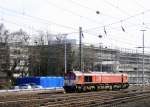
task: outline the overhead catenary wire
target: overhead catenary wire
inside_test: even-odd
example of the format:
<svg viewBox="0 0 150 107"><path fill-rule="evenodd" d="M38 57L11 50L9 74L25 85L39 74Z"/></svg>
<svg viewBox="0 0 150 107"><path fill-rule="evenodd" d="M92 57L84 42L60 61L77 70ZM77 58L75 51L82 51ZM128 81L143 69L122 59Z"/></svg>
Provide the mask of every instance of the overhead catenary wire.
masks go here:
<svg viewBox="0 0 150 107"><path fill-rule="evenodd" d="M91 22L98 23L102 23L98 21L91 18L87 17L75 12L68 9L62 7L48 0L45 0L49 3L48 4L53 6L61 10L62 11L64 11L76 16L83 18Z"/></svg>
<svg viewBox="0 0 150 107"><path fill-rule="evenodd" d="M90 10L95 13L96 11L96 10L84 5L73 0L66 0L73 3L83 8L85 8L89 10ZM119 7L112 4L107 1L103 1L114 7L118 9L120 9L121 12L123 12L129 16L129 14L121 9ZM106 15L100 11L100 15L101 14L105 16L109 16L107 15ZM118 19L120 18L110 16L109 17L117 19ZM120 20L120 23L122 23L122 20ZM101 26L105 26L107 25L103 25ZM121 26L122 28L124 27L122 26ZM126 30L124 29L123 29L124 31ZM98 12L99 12L99 11L98 10Z"/></svg>
<svg viewBox="0 0 150 107"><path fill-rule="evenodd" d="M136 14L134 15L132 15L123 19L120 20L112 23L100 26L87 29L84 30L84 32L97 29L104 27L104 26L107 27L111 26L115 24L121 23L133 18L138 16L144 13L149 12L150 12L150 9L148 9L144 11Z"/></svg>
<svg viewBox="0 0 150 107"><path fill-rule="evenodd" d="M103 2L113 7L117 10L121 12L122 13L126 14L126 15L130 16L130 14L119 7L115 5L110 2L106 1L108 0L103 0Z"/></svg>
<svg viewBox="0 0 150 107"><path fill-rule="evenodd" d="M146 8L140 3L138 3L140 2L136 0L134 1L135 2L131 1L139 7L145 10L148 8Z"/></svg>
<svg viewBox="0 0 150 107"><path fill-rule="evenodd" d="M83 8L85 8L92 11L92 12L96 12L96 10L87 6L86 7L84 3L84 5L73 0L66 0L73 3ZM105 0L104 2L109 5L110 5L115 8L120 10L122 12L128 15L129 17L130 15L128 13L117 6L116 6L113 4ZM105 16L105 14L100 11L100 15L101 14ZM121 24L121 26L123 31L125 32L125 30ZM120 20L120 23L122 23L122 20ZM105 26L107 25L103 25L101 26ZM98 10L98 12L99 12L99 11ZM107 15L106 14L106 16L107 16ZM111 18L112 18L112 17L111 16Z"/></svg>
<svg viewBox="0 0 150 107"><path fill-rule="evenodd" d="M66 0L73 3L71 4L75 4L81 7L89 10L94 13L97 12L99 12L100 15L105 16L116 19L120 19L119 18L112 16L102 12L102 11L94 9L85 5L84 3L84 5L80 3L76 2L78 1L70 0Z"/></svg>
<svg viewBox="0 0 150 107"><path fill-rule="evenodd" d="M49 20L35 16L25 13L26 14L22 14L22 12L16 11L12 9L7 8L0 6L0 9L2 9L6 11L12 12L19 15L28 17L34 19L42 21L50 25L54 24L54 25L65 28L74 30L78 30L74 28L69 26L59 24Z"/></svg>
<svg viewBox="0 0 150 107"><path fill-rule="evenodd" d="M121 35L117 33L114 35L114 34L112 35L112 33L110 34L109 31L113 31L114 30L118 32L122 32L121 27L119 26L118 27L114 27L113 28L112 27L110 29L107 29L108 35L107 37L109 38L111 36L111 37L116 35ZM90 34L91 36L98 37L98 34L95 33L95 34L91 32L91 33L88 31L88 32L83 32L84 33ZM125 38L122 41L125 41L125 43L130 43L131 44L131 43L134 44L133 42L136 42L128 39L125 39ZM129 29L129 27L136 27L137 25L141 25L141 24L135 24L135 25L128 26L128 29ZM125 33L129 35L133 35L133 34L130 34L128 30L127 29ZM103 32L103 28L102 28L102 31L98 33L102 33ZM139 31L139 29L136 29L136 31ZM113 38L112 38L113 41ZM129 41L127 42L127 41ZM106 29L105 29L106 30ZM86 36L85 37L86 37ZM117 39L116 39L117 40ZM129 42L130 41L130 42Z"/></svg>
<svg viewBox="0 0 150 107"><path fill-rule="evenodd" d="M3 20L9 23L14 24L18 26L22 26L27 28L30 29L34 30L34 31L38 32L38 29L36 29L33 27L28 26L24 24L19 24L9 20ZM109 40L113 41L112 40L118 41L122 43L124 43L127 44L125 43L132 45L130 44L135 45L137 45L132 42L129 42L129 40L126 40L122 41L124 40L115 39L111 37L108 38L112 38ZM70 35L69 34L77 33L78 32L73 32L71 33L71 32L66 34ZM98 36L96 35L92 35L96 37Z"/></svg>
<svg viewBox="0 0 150 107"><path fill-rule="evenodd" d="M8 23L21 27L21 26L30 30L32 30L36 32L39 32L41 30L39 29L38 29L32 26L25 24L21 23L21 24L7 19L3 19L3 20L2 24L4 22ZM70 35L71 34L75 34L79 32L67 32L69 33L64 33ZM61 34L55 31L52 31L52 33L56 34L54 35L58 35ZM45 31L47 31L46 29Z"/></svg>
<svg viewBox="0 0 150 107"><path fill-rule="evenodd" d="M121 22L120 21L120 23L121 23ZM75 33L75 32L74 31L74 33Z"/></svg>
<svg viewBox="0 0 150 107"><path fill-rule="evenodd" d="M112 24L104 25L106 27L106 26L113 25L113 24L122 23L124 21L128 20L129 19L137 16L137 15L140 15L142 13L137 14L113 23ZM22 15L22 13L19 13L20 12L14 11L15 10L7 9L7 8L4 8L0 6L1 9L2 9L13 12L13 13L16 13ZM30 16L30 15L24 14L24 16L30 16L31 18L35 18L39 20L46 21L47 22L48 21L40 18L34 17L34 16ZM101 27L92 28L87 30L97 29ZM74 28L71 27L71 28L69 27L70 29L74 29L75 30ZM144 12L146 12L149 11L149 9L147 11ZM62 27L66 27L66 26L62 26ZM102 28L103 26L101 26ZM86 29L85 31L87 31ZM143 13L143 12L142 12ZM51 23L51 22L50 22ZM68 27L67 27L68 28ZM77 29L76 30L77 30Z"/></svg>
<svg viewBox="0 0 150 107"><path fill-rule="evenodd" d="M3 22L4 22L15 25L15 26L19 26L19 29L25 30L23 29L25 28L36 32L34 33L27 32L29 33L27 34L31 37L32 37L33 40L33 35L39 36L38 35L38 31L39 33L40 29L37 29L32 26L29 26L25 24L21 24L8 20L4 19ZM51 34L50 32L50 34L54 36L57 35L61 35L57 32L55 32L56 34ZM75 34L77 32L69 32L68 35ZM52 32L54 33L54 31ZM43 33L44 33L44 32L43 31ZM31 45L31 44L30 43L30 45Z"/></svg>

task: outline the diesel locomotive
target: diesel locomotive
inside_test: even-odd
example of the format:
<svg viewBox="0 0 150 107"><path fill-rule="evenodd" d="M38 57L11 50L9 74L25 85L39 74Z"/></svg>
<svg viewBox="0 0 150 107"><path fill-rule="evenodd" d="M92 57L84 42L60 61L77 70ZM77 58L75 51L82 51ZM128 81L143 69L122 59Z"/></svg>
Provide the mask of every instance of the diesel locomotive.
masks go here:
<svg viewBox="0 0 150 107"><path fill-rule="evenodd" d="M99 72L86 72L86 73L78 71L71 71L73 72L69 72L65 73L64 78L64 90L67 92L78 92L91 91L95 91L103 89L107 89L111 90L118 89L123 89L128 88L129 84L128 83L128 75L125 73L115 73Z"/></svg>

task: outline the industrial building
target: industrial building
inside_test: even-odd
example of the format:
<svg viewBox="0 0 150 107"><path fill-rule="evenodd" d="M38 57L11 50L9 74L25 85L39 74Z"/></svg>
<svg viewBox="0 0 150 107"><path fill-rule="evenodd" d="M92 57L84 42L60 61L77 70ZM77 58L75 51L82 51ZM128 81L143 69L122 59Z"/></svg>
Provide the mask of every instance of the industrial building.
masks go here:
<svg viewBox="0 0 150 107"><path fill-rule="evenodd" d="M140 51L138 54L138 52L134 50L124 49L115 49L104 47L100 46L102 47L97 48L99 47L91 48L95 50L95 55L94 54L91 56L95 56L93 58L93 61L95 58L94 65L95 66L97 67L96 70L104 72L123 72L128 74L129 76L129 83L135 84L138 83L142 84L143 74L144 76L144 81L145 83L149 83L150 75L150 55L146 53L145 53L143 58L143 55ZM85 50L82 52L88 53ZM96 69L94 68L93 68L94 70ZM144 63L142 62L144 61ZM144 64L144 68L143 65ZM143 59L144 57L144 60Z"/></svg>

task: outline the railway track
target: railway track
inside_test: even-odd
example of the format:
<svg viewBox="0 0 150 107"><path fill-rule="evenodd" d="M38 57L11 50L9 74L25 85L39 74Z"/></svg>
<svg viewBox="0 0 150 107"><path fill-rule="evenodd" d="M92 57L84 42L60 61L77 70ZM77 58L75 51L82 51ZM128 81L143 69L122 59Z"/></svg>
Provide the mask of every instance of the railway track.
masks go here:
<svg viewBox="0 0 150 107"><path fill-rule="evenodd" d="M97 106L112 107L116 101L118 105L123 103L121 103L121 102L121 100L124 104L126 100L126 102L130 101L128 100L129 98L131 102L132 101L134 101L132 100L136 98L138 101L141 97L141 99L146 98L150 96L150 91L145 91L147 92L137 92L119 95L120 94L116 94L118 93L112 95L111 92L109 96L105 94L106 95L100 96L94 96L94 95L91 97L87 99L83 98L79 98L74 100L70 100L66 102L59 103L53 104L55 103L50 103L47 105L42 107L80 107L78 106L83 107L97 107ZM120 103L118 103L119 101Z"/></svg>
<svg viewBox="0 0 150 107"><path fill-rule="evenodd" d="M150 91L143 91L140 89L134 90L136 89L131 90L130 88L130 90L112 91L101 91L95 92L77 93L71 93L67 94L57 93L59 94L53 93L41 93L31 94L24 96L19 95L19 97L15 96L11 96L9 99L8 96L3 98L3 100L1 96L0 99L0 107L92 107L90 106L95 107L101 106L104 107L110 107L114 106L116 107L122 105L126 105L126 103L138 101L142 99L146 99L146 98L150 97Z"/></svg>
<svg viewBox="0 0 150 107"><path fill-rule="evenodd" d="M145 94L146 94L148 98L150 94L150 91L144 91L146 92L141 91L137 92L129 92L131 93L123 91L121 92L117 92L114 94L108 92L106 93L102 93L102 95L99 95L97 92L97 95L94 95L94 93L91 97L89 94L88 98L79 96L79 98L71 100L71 99L58 102L53 103L49 102L50 103L44 104L46 105L41 107L75 107L82 106L86 107L87 105L87 107L91 106L93 107L93 106L102 105L104 106L106 100L109 101L111 101L115 99L117 101L121 100L122 98L123 100L128 98L132 96L136 96L138 97L138 98L144 95ZM145 96L141 98L146 98ZM139 96L136 95L141 95ZM109 106L111 107L111 105Z"/></svg>
<svg viewBox="0 0 150 107"><path fill-rule="evenodd" d="M0 104L0 106L7 106L11 105L12 107L12 105L17 106L18 104L18 106L23 104L26 105L32 105L36 104L43 105L47 104L56 103L58 104L59 103L61 104L66 101L66 102L68 101L72 101L76 99L76 101L78 100L82 100L87 98L90 96L88 95L95 96L93 95L100 97L104 97L101 95L102 96L98 95L103 93L104 92L99 92L99 94L96 92L93 92L89 93L84 93L78 94L80 93L63 94L58 94L47 96L49 95L43 96L33 96L29 98L29 96L26 98L18 98L10 100L10 99L6 101L6 98L5 101L1 101Z"/></svg>
<svg viewBox="0 0 150 107"><path fill-rule="evenodd" d="M140 103L138 102L144 99L146 99L150 97L150 91L146 92L140 93L137 93L131 96L127 96L119 98L109 100L100 104L93 104L89 106L96 107L100 107L98 106L103 107L128 107L128 105L126 104L131 103Z"/></svg>

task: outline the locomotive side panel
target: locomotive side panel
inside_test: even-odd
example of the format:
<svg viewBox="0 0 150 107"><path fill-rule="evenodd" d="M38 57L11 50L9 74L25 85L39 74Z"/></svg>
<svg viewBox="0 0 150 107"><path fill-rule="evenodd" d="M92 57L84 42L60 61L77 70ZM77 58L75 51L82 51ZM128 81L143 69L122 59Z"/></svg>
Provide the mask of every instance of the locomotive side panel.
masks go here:
<svg viewBox="0 0 150 107"><path fill-rule="evenodd" d="M94 83L102 83L102 79L101 75L97 75L93 76L95 77Z"/></svg>
<svg viewBox="0 0 150 107"><path fill-rule="evenodd" d="M103 74L101 78L102 78L102 83L107 83L105 84L112 83L110 84L122 83L122 75L120 74Z"/></svg>
<svg viewBox="0 0 150 107"><path fill-rule="evenodd" d="M84 76L82 75L77 75L76 78L76 82L74 83L79 84L84 84Z"/></svg>

